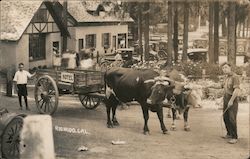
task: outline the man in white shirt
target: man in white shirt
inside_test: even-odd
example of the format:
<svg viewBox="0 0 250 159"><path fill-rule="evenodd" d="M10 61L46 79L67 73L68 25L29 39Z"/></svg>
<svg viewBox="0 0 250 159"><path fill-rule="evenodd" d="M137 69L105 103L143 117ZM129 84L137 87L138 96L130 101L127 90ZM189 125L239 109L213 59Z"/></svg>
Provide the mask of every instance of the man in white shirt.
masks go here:
<svg viewBox="0 0 250 159"><path fill-rule="evenodd" d="M28 78L30 78L36 74L31 75L28 71L24 70L23 71L24 65L25 64L21 63L19 65L19 69L15 74L13 81L15 82L16 89L17 89L19 101L20 106L20 110L22 110L22 96L24 96L25 106L26 104L26 110L30 110L28 106L27 98L28 92L27 94L27 89L26 85L27 85Z"/></svg>

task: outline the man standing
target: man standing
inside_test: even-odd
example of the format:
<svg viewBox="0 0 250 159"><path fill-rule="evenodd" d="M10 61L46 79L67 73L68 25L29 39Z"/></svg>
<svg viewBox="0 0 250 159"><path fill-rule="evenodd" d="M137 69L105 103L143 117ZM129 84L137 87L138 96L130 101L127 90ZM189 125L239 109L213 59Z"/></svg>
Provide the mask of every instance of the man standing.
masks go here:
<svg viewBox="0 0 250 159"><path fill-rule="evenodd" d="M228 143L233 144L237 143L238 136L237 135L237 122L238 102L238 96L240 89L239 90L240 81L239 77L233 72L232 71L231 65L229 63L226 63L222 64L222 70L226 76L226 77L223 83L224 90L223 105L223 117L227 132L226 136L225 136L222 138L229 139Z"/></svg>
<svg viewBox="0 0 250 159"><path fill-rule="evenodd" d="M27 91L27 87L26 87L28 79L29 78L30 78L36 74L31 75L28 71L23 70L24 66L24 64L23 63L19 63L18 67L19 69L15 74L13 81L15 82L15 84L18 95L20 107L20 110L22 110L22 95L24 98L25 103L26 107L26 110L30 110L28 106L27 95L28 95Z"/></svg>

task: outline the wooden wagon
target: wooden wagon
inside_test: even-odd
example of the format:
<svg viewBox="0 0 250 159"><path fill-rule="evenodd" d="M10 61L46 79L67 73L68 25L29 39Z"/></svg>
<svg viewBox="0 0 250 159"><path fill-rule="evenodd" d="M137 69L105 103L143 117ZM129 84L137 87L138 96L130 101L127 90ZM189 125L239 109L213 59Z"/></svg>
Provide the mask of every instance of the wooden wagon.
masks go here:
<svg viewBox="0 0 250 159"><path fill-rule="evenodd" d="M64 69L59 71L50 69L40 70L37 73L37 79L35 85L35 90L34 95L37 108L40 114L48 114L52 115L57 109L59 100L59 94L61 95L67 93L78 94L80 100L83 106L88 109L95 109L99 105L101 101L105 96L102 92L104 87L103 72L99 71L74 69L75 70Z"/></svg>

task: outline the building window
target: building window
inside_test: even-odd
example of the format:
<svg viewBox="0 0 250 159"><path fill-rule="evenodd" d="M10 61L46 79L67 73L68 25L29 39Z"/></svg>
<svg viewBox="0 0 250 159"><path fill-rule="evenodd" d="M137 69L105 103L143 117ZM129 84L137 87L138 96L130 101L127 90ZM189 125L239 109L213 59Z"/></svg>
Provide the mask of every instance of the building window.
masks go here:
<svg viewBox="0 0 250 159"><path fill-rule="evenodd" d="M79 49L80 52L83 48L84 50L84 39L79 39L78 41L79 45L78 43Z"/></svg>
<svg viewBox="0 0 250 159"><path fill-rule="evenodd" d="M113 36L112 45L113 48L116 49L116 36Z"/></svg>
<svg viewBox="0 0 250 159"><path fill-rule="evenodd" d="M110 38L111 34L109 33L103 33L102 36L102 46L106 49L110 48Z"/></svg>
<svg viewBox="0 0 250 159"><path fill-rule="evenodd" d="M87 35L86 36L86 48L96 48L96 34L89 34Z"/></svg>
<svg viewBox="0 0 250 159"><path fill-rule="evenodd" d="M59 50L60 52L59 47L59 41L54 41L53 44L53 51L54 51L58 54L59 54Z"/></svg>
<svg viewBox="0 0 250 159"><path fill-rule="evenodd" d="M46 38L46 34L30 34L29 37L29 58L31 61L34 60L41 60L46 58L46 54L45 49L46 45L45 44Z"/></svg>
<svg viewBox="0 0 250 159"><path fill-rule="evenodd" d="M33 22L47 22L48 19L47 10L48 9L42 8L38 10L36 14L35 14L33 18Z"/></svg>

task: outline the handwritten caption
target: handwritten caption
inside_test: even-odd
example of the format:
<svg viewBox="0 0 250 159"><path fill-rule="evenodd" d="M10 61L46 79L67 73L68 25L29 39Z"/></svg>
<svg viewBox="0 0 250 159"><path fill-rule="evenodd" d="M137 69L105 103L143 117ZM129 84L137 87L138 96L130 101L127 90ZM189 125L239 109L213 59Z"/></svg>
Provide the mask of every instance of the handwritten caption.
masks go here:
<svg viewBox="0 0 250 159"><path fill-rule="evenodd" d="M90 134L86 129L76 128L72 128L59 126L55 126L55 130L61 132L65 132L75 134L80 134L89 135Z"/></svg>

